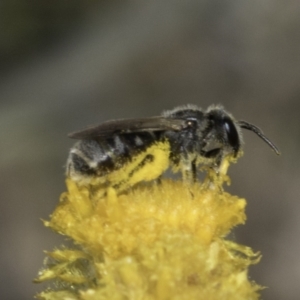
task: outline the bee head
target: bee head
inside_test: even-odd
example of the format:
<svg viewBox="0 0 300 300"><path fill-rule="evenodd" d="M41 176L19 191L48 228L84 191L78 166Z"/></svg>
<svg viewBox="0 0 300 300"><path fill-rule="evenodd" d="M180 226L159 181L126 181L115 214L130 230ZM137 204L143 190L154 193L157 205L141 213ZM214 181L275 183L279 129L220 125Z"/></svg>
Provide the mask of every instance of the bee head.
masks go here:
<svg viewBox="0 0 300 300"><path fill-rule="evenodd" d="M254 125L245 121L236 121L232 116L232 115L225 111L222 106L213 106L207 109L207 117L209 121L207 138L208 136L210 140L214 140L222 144L224 149L228 148L229 152L233 152L234 157L236 157L240 150L242 142L242 137L241 128L249 130L253 132L260 137L263 141L267 143L272 150L279 156L280 152L273 142L270 141L264 134L261 129Z"/></svg>
<svg viewBox="0 0 300 300"><path fill-rule="evenodd" d="M241 134L239 130L239 126L237 126L235 121L232 116L225 111L222 107L217 107L208 110L207 115L208 123L206 139L208 143L219 143L224 149L228 148L228 152L232 152L235 158L241 148L242 138Z"/></svg>

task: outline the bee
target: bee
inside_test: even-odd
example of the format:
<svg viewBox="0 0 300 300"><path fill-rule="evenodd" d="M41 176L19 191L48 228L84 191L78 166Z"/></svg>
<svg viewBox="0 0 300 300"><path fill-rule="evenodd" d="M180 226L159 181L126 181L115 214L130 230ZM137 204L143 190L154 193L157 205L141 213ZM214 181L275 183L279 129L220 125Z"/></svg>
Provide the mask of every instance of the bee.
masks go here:
<svg viewBox="0 0 300 300"><path fill-rule="evenodd" d="M258 127L245 121L238 121L220 105L212 105L205 111L194 105L186 105L164 112L159 116L147 118L111 120L96 126L69 134L69 138L80 139L71 150L68 158L66 172L69 177L79 183L85 184L111 186L119 191L123 191L142 181L150 181L158 178L170 167L176 172L181 172L184 180L189 182L197 180L197 170L199 166L206 165L214 169L217 173L225 157L238 158L242 151L242 128L252 131L256 134L274 150L276 154L280 154L278 148L263 133Z"/></svg>

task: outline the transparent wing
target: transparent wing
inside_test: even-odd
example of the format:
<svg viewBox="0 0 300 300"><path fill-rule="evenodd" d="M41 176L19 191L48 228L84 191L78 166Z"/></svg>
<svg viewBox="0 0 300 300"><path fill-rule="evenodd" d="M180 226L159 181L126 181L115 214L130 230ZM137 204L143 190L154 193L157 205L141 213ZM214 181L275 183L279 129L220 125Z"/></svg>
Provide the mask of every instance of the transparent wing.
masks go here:
<svg viewBox="0 0 300 300"><path fill-rule="evenodd" d="M68 137L75 139L82 139L105 138L110 137L114 134L125 134L142 132L149 131L164 131L168 130L179 131L187 127L186 121L182 119L177 119L162 117L151 117L153 118L133 119L125 119L113 120L105 122L97 126L92 126L80 131L74 132L69 134Z"/></svg>

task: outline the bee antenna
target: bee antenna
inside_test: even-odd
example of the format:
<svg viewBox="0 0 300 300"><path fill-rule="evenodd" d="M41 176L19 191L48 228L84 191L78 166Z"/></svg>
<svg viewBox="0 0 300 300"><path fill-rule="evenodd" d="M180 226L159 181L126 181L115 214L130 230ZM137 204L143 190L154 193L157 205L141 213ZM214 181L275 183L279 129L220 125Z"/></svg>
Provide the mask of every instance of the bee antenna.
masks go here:
<svg viewBox="0 0 300 300"><path fill-rule="evenodd" d="M249 123L245 121L239 121L237 122L240 127L251 131L255 133L269 145L274 151L277 155L280 155L280 151L279 150L274 143L267 138L263 133L261 129L252 124Z"/></svg>

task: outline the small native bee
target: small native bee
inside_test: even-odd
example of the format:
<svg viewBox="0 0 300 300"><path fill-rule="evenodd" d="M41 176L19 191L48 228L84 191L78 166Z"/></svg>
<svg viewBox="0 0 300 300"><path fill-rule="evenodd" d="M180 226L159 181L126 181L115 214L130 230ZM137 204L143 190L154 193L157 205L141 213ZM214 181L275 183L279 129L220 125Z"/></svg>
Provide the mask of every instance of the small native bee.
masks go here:
<svg viewBox="0 0 300 300"><path fill-rule="evenodd" d="M107 121L97 126L88 128L77 132L72 133L68 136L79 140L70 151L67 163L67 176L80 183L87 184L111 186L121 191L141 181L148 181L158 178L164 171L170 167L175 171L181 171L184 179L188 181L197 180L197 166L202 165L207 165L211 167L217 172L224 158L228 156L236 158L241 154L242 137L241 128L251 130L261 138L279 155L279 150L263 133L258 127L247 122L235 120L232 115L225 111L222 106L211 106L205 111L193 105L179 106L172 110L163 112L162 116L139 119L124 119Z"/></svg>

